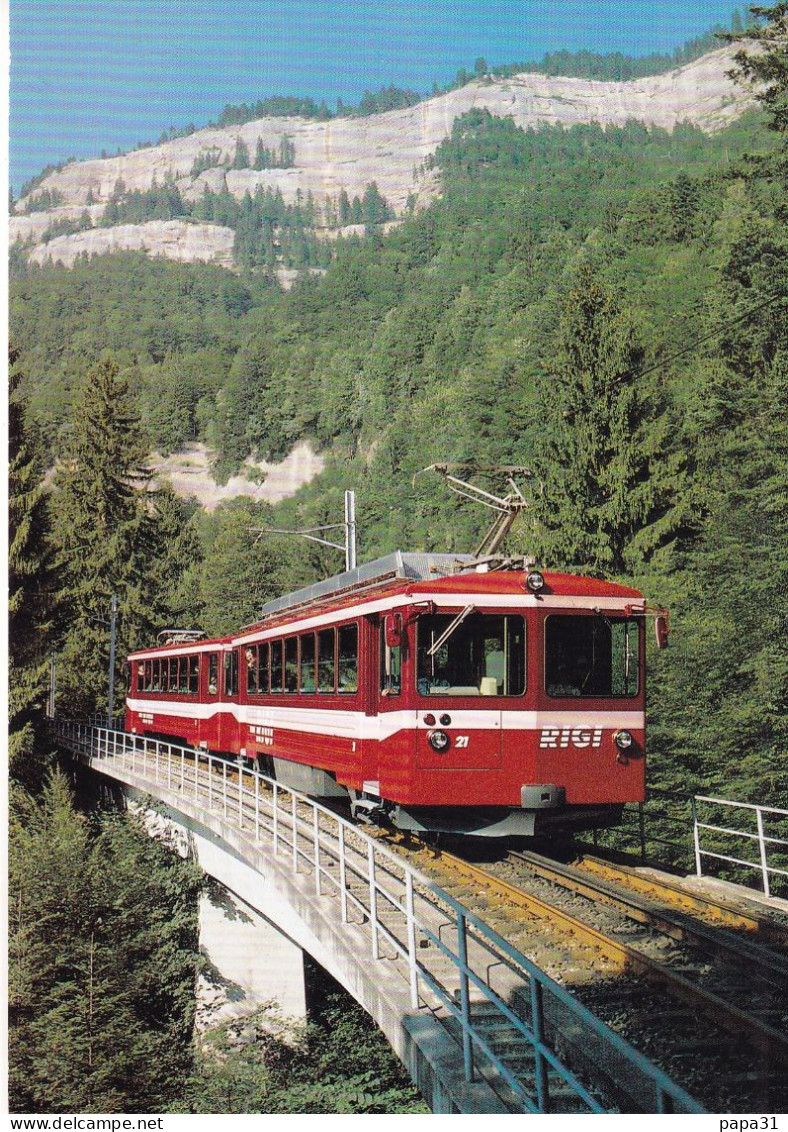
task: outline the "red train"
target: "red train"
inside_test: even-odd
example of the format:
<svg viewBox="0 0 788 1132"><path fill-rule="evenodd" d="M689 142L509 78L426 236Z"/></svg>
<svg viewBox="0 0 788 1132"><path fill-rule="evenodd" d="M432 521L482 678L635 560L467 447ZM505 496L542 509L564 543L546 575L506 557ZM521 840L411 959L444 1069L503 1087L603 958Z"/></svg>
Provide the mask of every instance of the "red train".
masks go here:
<svg viewBox="0 0 788 1132"><path fill-rule="evenodd" d="M590 578L481 564L465 556L396 553L266 604L257 623L226 639L210 640L172 631L165 644L131 654L126 729L252 760L280 782L316 796L349 798L354 813L383 817L401 829L493 836L529 836L558 827L588 828L615 822L624 804L645 798L644 706L645 702L644 627L648 607L639 591ZM658 637L665 644L666 619L657 619Z"/></svg>

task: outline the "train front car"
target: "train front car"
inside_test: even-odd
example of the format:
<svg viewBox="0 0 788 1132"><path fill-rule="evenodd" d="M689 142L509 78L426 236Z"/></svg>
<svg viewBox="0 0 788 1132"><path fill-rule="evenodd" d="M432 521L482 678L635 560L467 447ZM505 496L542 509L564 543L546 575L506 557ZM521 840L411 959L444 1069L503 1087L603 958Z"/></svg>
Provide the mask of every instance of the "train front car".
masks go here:
<svg viewBox="0 0 788 1132"><path fill-rule="evenodd" d="M408 587L408 600L381 615L378 788L393 823L401 829L444 831L491 837L528 837L553 831L609 825L618 819L623 804L645 799L644 704L644 598L636 590L583 577L498 570L468 571Z"/></svg>

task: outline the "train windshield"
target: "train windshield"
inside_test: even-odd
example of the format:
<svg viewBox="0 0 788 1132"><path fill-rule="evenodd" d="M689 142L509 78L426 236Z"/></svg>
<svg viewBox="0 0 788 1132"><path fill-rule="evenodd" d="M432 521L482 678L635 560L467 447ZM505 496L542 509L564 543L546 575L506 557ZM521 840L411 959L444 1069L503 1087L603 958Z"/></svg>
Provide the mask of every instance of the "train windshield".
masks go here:
<svg viewBox="0 0 788 1132"><path fill-rule="evenodd" d="M640 640L638 623L634 620L597 615L550 615L545 622L545 686L549 696L594 697L636 696L639 689L639 670Z"/></svg>
<svg viewBox="0 0 788 1132"><path fill-rule="evenodd" d="M463 615L426 615L419 618L417 648L417 687L420 694L447 696L468 695L519 696L525 692L525 625L523 617L479 614L468 611Z"/></svg>

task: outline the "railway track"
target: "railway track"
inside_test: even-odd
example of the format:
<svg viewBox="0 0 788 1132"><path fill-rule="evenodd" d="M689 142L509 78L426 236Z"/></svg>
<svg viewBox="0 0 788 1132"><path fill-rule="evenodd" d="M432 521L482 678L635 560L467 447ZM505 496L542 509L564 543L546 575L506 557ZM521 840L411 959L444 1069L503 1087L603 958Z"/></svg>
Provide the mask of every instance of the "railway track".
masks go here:
<svg viewBox="0 0 788 1132"><path fill-rule="evenodd" d="M533 853L519 853L483 867L442 851L432 851L432 861L419 860L419 868L432 874L443 888L465 900L534 961L655 1062L711 1111L784 1111L788 1097L788 959L780 947L788 938L786 926L650 879L642 884L635 874L592 859L582 868L562 865Z"/></svg>

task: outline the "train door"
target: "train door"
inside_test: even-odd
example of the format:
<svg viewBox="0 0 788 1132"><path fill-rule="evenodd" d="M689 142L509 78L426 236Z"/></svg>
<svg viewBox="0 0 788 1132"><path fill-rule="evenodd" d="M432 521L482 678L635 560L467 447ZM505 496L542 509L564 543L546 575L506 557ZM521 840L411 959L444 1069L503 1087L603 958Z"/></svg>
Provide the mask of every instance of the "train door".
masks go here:
<svg viewBox="0 0 788 1132"><path fill-rule="evenodd" d="M499 769L502 763L502 738L503 706L511 706L512 697L522 694L525 677L525 635L523 618L478 611L470 604L458 611L423 614L418 618L416 644L416 674L417 706L415 716L416 748L416 767L424 770Z"/></svg>
<svg viewBox="0 0 788 1132"><path fill-rule="evenodd" d="M239 654L237 650L227 650L221 654L220 696L221 702L218 718L219 724L219 750L236 754L239 750L239 728L236 707L238 701L239 679Z"/></svg>

